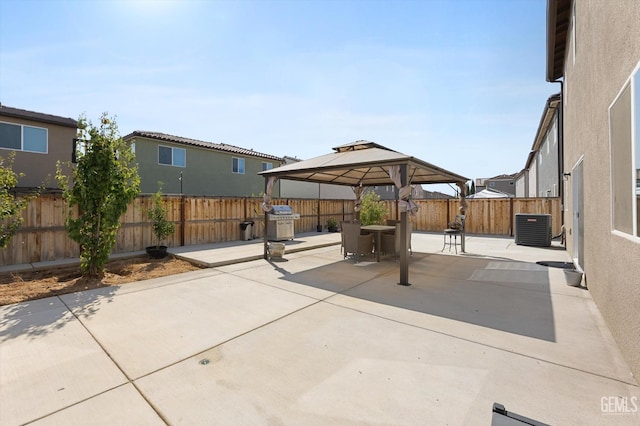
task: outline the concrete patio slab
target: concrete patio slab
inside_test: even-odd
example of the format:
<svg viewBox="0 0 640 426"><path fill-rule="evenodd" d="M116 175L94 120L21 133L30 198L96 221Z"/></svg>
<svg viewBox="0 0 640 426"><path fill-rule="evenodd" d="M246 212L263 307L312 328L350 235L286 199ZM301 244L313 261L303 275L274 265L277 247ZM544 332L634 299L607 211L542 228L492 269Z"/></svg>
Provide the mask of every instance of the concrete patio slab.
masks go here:
<svg viewBox="0 0 640 426"><path fill-rule="evenodd" d="M9 305L0 307L0 424L5 425L23 424L49 414L61 408L69 406L126 383L126 378L82 325L58 298L47 298L31 302Z"/></svg>
<svg viewBox="0 0 640 426"><path fill-rule="evenodd" d="M90 424L94 426L133 425L144 426L166 425L166 424L142 397L132 384L126 384L55 413L30 424L40 426L75 425Z"/></svg>
<svg viewBox="0 0 640 426"><path fill-rule="evenodd" d="M565 285L561 269L537 265L536 261L569 261L567 254L557 247L543 248L514 246L512 239L468 237L466 254L441 253L442 235L415 233L412 240L414 255L410 257L410 287L398 286L398 263L389 257L380 262L343 260L339 245L326 246L327 233L319 236L322 248L313 249L313 236L306 237L307 251L286 252L284 261L251 260L188 273L141 282L0 307L0 424L17 425L37 420L41 424L270 424L490 424L492 403L499 402L509 410L546 423L566 425L639 424L640 391L587 290ZM200 253L201 261L212 254Z"/></svg>
<svg viewBox="0 0 640 426"><path fill-rule="evenodd" d="M513 410L552 424L588 424L602 417L599 398L603 395L638 395L638 390L634 386L462 339L458 339L436 332L322 302L225 344L137 381L137 385L171 423L258 424L490 424L492 402L500 401ZM621 424L632 424L633 418L619 419ZM171 387L161 385L172 382Z"/></svg>
<svg viewBox="0 0 640 426"><path fill-rule="evenodd" d="M575 369L586 371L631 384L635 383L593 301L584 297L586 291L548 280L539 283L537 289L531 287L531 276L523 276L524 285L516 281L484 282L474 280L479 266L478 261L439 255L429 255L412 270L412 286L407 289L389 286L388 282L394 275L380 277L327 300L332 303L475 342ZM447 263L466 279L431 274L429 270L442 270L441 263ZM511 279L518 279L519 275L513 275Z"/></svg>
<svg viewBox="0 0 640 426"><path fill-rule="evenodd" d="M189 246L170 248L169 252L180 258L205 267L214 267L240 263L264 258L264 242L260 237L252 240ZM298 233L293 240L279 241L285 245L285 253L289 254L321 247L340 245L341 238L340 233Z"/></svg>
<svg viewBox="0 0 640 426"><path fill-rule="evenodd" d="M356 263L351 260L335 260L335 253L330 261L321 253L317 257L315 253L308 253L303 256L299 254L297 258L293 255L285 262L259 263L246 264L248 268L229 270L229 273L282 289L300 294L320 300L346 290L378 276L397 270L397 266L391 262L360 261ZM295 281L288 280L288 276L296 276ZM225 272L230 267L220 267ZM339 267L333 268L329 266L334 264ZM347 265L346 269L339 265Z"/></svg>
<svg viewBox="0 0 640 426"><path fill-rule="evenodd" d="M309 298L262 285L233 275L215 275L202 278L188 279L192 273L186 273L184 282L153 288L147 291L140 291L107 297L96 297L89 310L86 302L71 295L61 296L63 300L131 380L138 378L219 344L315 302ZM88 297L92 297L101 290L83 292Z"/></svg>

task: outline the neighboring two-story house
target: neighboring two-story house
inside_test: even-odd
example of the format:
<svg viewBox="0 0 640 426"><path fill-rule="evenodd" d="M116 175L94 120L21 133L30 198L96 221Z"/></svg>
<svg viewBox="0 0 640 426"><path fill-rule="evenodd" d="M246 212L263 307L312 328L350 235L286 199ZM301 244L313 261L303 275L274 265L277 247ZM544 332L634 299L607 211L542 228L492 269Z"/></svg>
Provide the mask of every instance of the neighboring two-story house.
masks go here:
<svg viewBox="0 0 640 426"><path fill-rule="evenodd" d="M512 196L516 196L516 187L515 185L517 174L503 174L495 177L483 179L484 187L476 185L476 193L485 188L490 189L496 191L503 192Z"/></svg>
<svg viewBox="0 0 640 426"><path fill-rule="evenodd" d="M567 249L576 264L584 270L588 288L636 379L640 379L640 190L638 178L640 167L640 2L635 0L598 1L547 0L547 46L546 79L550 82L562 82L562 173L566 176L563 202ZM575 356L591 356L587 353Z"/></svg>
<svg viewBox="0 0 640 426"><path fill-rule="evenodd" d="M340 185L322 184L307 182L288 180L282 180L280 183L280 197L285 198L325 199L355 199L355 194L352 188ZM289 164L301 161L302 160L289 156L283 158L284 164Z"/></svg>
<svg viewBox="0 0 640 426"><path fill-rule="evenodd" d="M66 162L71 161L74 141L77 135L77 123L75 119L10 107L0 104L0 156L6 159L10 151L16 152L12 169L15 173L21 173L25 175L19 178L16 189L31 189L43 186L47 189L59 190L59 186L55 178L57 161Z"/></svg>
<svg viewBox="0 0 640 426"><path fill-rule="evenodd" d="M223 143L213 143L156 132L142 131L135 131L122 138L133 146L138 164L142 193L155 193L159 188L158 182L162 182L162 191L166 194L178 194L220 196L259 196L264 193L264 179L256 173L279 166L283 163L283 158ZM274 198L281 196L278 182L273 191Z"/></svg>
<svg viewBox="0 0 640 426"><path fill-rule="evenodd" d="M548 98L536 133L532 147L523 170L516 175L516 197L561 197L562 185L560 170L561 138L560 126L561 102L561 94L554 94Z"/></svg>

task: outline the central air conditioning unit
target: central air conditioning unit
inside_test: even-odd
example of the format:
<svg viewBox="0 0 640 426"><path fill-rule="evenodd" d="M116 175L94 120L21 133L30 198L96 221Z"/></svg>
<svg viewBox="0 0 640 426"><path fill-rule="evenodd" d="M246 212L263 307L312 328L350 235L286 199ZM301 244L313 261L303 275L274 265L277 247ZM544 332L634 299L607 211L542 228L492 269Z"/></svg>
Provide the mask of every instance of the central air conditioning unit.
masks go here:
<svg viewBox="0 0 640 426"><path fill-rule="evenodd" d="M540 247L548 247L551 245L552 233L552 219L550 214L515 214L515 244L522 245Z"/></svg>

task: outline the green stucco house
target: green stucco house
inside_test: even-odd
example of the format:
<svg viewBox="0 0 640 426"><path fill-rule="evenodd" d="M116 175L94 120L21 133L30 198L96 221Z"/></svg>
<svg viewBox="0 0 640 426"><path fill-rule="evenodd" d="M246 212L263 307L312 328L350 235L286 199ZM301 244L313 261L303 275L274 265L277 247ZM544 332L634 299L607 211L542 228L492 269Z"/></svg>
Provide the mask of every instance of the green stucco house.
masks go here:
<svg viewBox="0 0 640 426"><path fill-rule="evenodd" d="M142 193L153 193L157 191L159 181L163 183L162 191L166 194L183 194L197 196L203 195L212 196L260 196L264 191L264 178L257 174L261 171L280 166L283 162L283 158L227 144L208 142L156 132L142 131L135 131L122 138L132 144L138 162ZM273 196L279 196L279 185L275 186Z"/></svg>

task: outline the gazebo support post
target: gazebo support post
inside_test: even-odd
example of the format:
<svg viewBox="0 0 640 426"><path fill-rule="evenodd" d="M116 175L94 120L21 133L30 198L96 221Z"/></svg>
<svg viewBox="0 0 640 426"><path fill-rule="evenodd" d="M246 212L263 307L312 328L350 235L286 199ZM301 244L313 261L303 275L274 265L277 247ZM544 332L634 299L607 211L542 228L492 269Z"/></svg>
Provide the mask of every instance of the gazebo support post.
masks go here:
<svg viewBox="0 0 640 426"><path fill-rule="evenodd" d="M408 224L407 223L407 218L408 214L405 208L404 211L400 211L400 224L401 222L400 231L401 232L400 239L400 278L399 285L410 286L409 280L408 265L407 235ZM407 178L407 165L404 164L400 166L401 183L403 187L408 185Z"/></svg>
<svg viewBox="0 0 640 426"><path fill-rule="evenodd" d="M458 182L457 184L460 190L460 194L461 196L460 200L459 215L466 215L467 204L466 197L466 182ZM461 252L464 253L466 252L465 247L466 231L464 226L461 233ZM466 225L466 219L465 222Z"/></svg>
<svg viewBox="0 0 640 426"><path fill-rule="evenodd" d="M263 210L264 214L263 238L263 256L265 260L269 260L268 245L268 227L269 223L268 216L269 213ZM267 194L268 188L268 177L265 177L265 194Z"/></svg>

